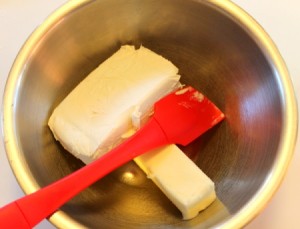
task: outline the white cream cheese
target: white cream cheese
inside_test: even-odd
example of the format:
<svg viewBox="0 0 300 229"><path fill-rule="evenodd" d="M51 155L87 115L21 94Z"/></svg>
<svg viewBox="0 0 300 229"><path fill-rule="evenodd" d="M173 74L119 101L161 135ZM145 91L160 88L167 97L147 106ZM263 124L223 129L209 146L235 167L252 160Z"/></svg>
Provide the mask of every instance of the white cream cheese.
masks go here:
<svg viewBox="0 0 300 229"><path fill-rule="evenodd" d="M145 116L155 101L177 88L179 84L179 80L178 69L169 61L146 48L142 47L136 50L133 46L122 46L121 49L101 64L82 81L59 105L54 111L50 118L48 123L54 135L67 150L87 164L94 160L108 151L122 140L121 136L132 126L132 119L137 129Z"/></svg>
<svg viewBox="0 0 300 229"><path fill-rule="evenodd" d="M172 63L148 49L141 47L137 50L131 46L122 46L120 50L110 57L84 79L59 105L52 114L48 123L56 139L71 153L87 164L93 161L130 136L147 120L153 105L157 100L180 86L178 70ZM189 219L195 216L215 199L214 184L177 146L171 145L141 156L135 159L138 164L178 208L182 213L185 219Z"/></svg>
<svg viewBox="0 0 300 229"><path fill-rule="evenodd" d="M199 212L209 206L216 198L214 184L209 177L205 174L175 145L170 145L147 153L140 156L134 159L139 166L147 175L173 203L182 213L185 220L193 218L198 215Z"/></svg>

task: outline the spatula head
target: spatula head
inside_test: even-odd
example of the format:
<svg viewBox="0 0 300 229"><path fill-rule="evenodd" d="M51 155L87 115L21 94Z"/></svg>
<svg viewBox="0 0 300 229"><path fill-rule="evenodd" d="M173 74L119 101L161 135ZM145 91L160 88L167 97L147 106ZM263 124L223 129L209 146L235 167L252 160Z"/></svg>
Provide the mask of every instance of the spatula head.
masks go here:
<svg viewBox="0 0 300 229"><path fill-rule="evenodd" d="M154 117L164 131L169 141L176 144L187 145L209 129L211 128L225 118L224 114L208 99L201 93L192 87L191 86L187 86L176 91L166 96L154 104Z"/></svg>

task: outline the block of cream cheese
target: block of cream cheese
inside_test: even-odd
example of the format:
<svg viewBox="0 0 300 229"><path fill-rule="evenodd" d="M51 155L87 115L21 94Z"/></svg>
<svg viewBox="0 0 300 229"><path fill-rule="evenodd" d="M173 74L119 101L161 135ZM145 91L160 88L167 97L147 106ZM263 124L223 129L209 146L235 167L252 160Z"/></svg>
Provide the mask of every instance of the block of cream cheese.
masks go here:
<svg viewBox="0 0 300 229"><path fill-rule="evenodd" d="M216 198L214 184L209 177L198 168L196 164L187 157L175 144L153 150L134 159L139 166L147 175L173 203L183 214L183 219L187 220L193 218L198 215L199 212L209 206Z"/></svg>
<svg viewBox="0 0 300 229"><path fill-rule="evenodd" d="M117 52L101 64L84 79L56 108L50 118L48 124L54 135L69 152L87 164L96 159L111 149L122 141L122 135L132 127L132 121L137 128L143 120L143 114L148 113L154 102L173 90L178 87L180 77L178 74L178 68L169 61L148 49L143 47L136 49L132 46L122 46Z"/></svg>

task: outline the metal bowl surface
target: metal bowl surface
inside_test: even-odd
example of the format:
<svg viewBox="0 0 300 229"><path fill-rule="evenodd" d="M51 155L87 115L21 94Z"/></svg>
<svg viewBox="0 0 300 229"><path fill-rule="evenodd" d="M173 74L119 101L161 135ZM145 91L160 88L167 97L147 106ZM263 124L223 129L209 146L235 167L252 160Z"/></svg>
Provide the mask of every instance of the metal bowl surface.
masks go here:
<svg viewBox="0 0 300 229"><path fill-rule="evenodd" d="M21 50L11 70L6 87L4 102L4 134L7 153L12 169L25 193L30 193L80 168L83 164L68 153L54 139L47 125L47 121L54 107L90 72L124 44L143 45L170 60L179 67L182 78L182 82L193 86L200 90L225 112L226 120L183 150L192 155L197 155L194 162L215 182L218 200L192 220L183 222L180 213L170 202L133 162L126 164L78 195L50 217L50 221L59 228L204 228L212 227L221 228L239 228L244 226L260 212L276 191L285 173L294 150L297 128L297 109L295 98L287 69L276 47L261 27L245 12L229 1L159 0L110 0L88 1L71 1L52 14L30 37ZM131 179L123 179L125 173L130 170L135 176Z"/></svg>

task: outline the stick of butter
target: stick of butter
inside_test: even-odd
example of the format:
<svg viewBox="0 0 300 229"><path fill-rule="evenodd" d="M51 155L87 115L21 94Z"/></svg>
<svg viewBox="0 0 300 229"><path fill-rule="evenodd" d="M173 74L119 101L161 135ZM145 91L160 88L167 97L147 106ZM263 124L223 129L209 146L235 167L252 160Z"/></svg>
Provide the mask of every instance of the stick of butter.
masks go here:
<svg viewBox="0 0 300 229"><path fill-rule="evenodd" d="M173 203L182 213L185 220L193 218L198 215L199 212L209 206L216 198L214 184L209 177L200 170L195 163L188 158L176 145L172 144L172 145L167 146L151 151L136 158L134 160L147 175Z"/></svg>
<svg viewBox="0 0 300 229"><path fill-rule="evenodd" d="M131 46L122 46L120 50L110 57L84 79L58 106L51 115L48 124L54 135L68 151L87 164L95 160L120 143L133 132L134 128L138 128L146 121L154 103L159 99L180 86L178 70L171 62L149 50L143 47L136 49ZM178 208L182 212L184 219L189 219L194 217L215 199L214 184L176 145L166 147L150 152L135 159L136 162Z"/></svg>

